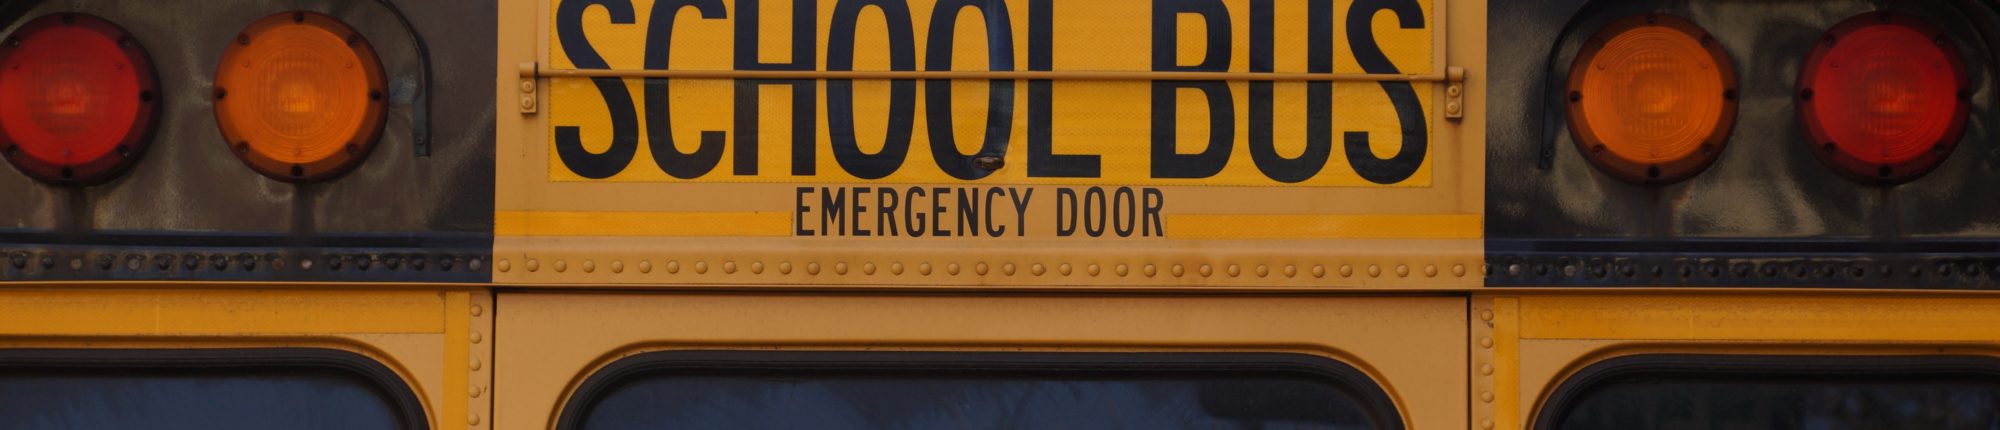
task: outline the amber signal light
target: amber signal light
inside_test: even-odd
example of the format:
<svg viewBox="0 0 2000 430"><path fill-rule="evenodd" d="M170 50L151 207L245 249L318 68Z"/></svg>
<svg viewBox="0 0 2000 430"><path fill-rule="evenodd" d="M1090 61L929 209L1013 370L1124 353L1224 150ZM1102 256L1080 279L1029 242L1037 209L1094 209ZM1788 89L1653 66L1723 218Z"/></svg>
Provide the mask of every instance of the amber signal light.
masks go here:
<svg viewBox="0 0 2000 430"><path fill-rule="evenodd" d="M274 179L293 182L317 181L341 175L365 160L381 134L384 117L384 75L379 59L366 39L347 25L330 16L308 12L288 12L262 18L249 25L225 51L217 71L214 99L215 117L232 151L255 171Z"/></svg>
<svg viewBox="0 0 2000 430"><path fill-rule="evenodd" d="M1809 137L1810 151L1840 174L1869 183L1893 184L1911 181L1933 170L1949 156L1965 129L1970 108L1967 71L1954 42L1935 27L1915 17L1879 11L1847 19L1826 32L1809 55L1798 81L1797 111Z"/></svg>
<svg viewBox="0 0 2000 430"><path fill-rule="evenodd" d="M94 16L64 12L30 20L0 42L0 153L18 170L31 177L48 183L86 185L109 181L127 168L143 153L157 117L157 80L152 63L138 42L113 23Z"/></svg>
<svg viewBox="0 0 2000 430"><path fill-rule="evenodd" d="M1621 19L1606 26L1584 43L1569 70L1566 98L1568 125L1577 148L1595 167L1614 177L1641 184L1667 184L1691 178L1709 167L1722 154L1735 122L1737 107L1737 81L1734 66L1719 43L1697 24L1682 18L1661 14L1642 14Z"/></svg>

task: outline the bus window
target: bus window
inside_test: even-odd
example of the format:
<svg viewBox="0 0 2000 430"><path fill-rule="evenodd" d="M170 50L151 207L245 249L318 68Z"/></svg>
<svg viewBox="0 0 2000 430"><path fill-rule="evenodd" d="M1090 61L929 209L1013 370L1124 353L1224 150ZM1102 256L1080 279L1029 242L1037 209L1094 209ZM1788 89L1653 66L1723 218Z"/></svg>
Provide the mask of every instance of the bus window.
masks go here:
<svg viewBox="0 0 2000 430"><path fill-rule="evenodd" d="M621 360L585 381L564 411L558 428L591 430L671 427L760 429L991 428L1201 428L1402 429L1403 424L1386 394L1358 370L1331 360L1293 355L1263 354L841 353L657 352Z"/></svg>
<svg viewBox="0 0 2000 430"><path fill-rule="evenodd" d="M0 429L221 429L230 428L307 429L427 429L416 396L387 368L361 356L333 350L278 350L208 350L146 351L130 350L0 351Z"/></svg>
<svg viewBox="0 0 2000 430"><path fill-rule="evenodd" d="M1613 359L1586 369L1557 389L1543 409L1538 428L1570 430L1607 429L1631 430L1697 428L1728 429L1993 429L2000 425L2000 359L1965 357L1847 357L1639 356Z"/></svg>

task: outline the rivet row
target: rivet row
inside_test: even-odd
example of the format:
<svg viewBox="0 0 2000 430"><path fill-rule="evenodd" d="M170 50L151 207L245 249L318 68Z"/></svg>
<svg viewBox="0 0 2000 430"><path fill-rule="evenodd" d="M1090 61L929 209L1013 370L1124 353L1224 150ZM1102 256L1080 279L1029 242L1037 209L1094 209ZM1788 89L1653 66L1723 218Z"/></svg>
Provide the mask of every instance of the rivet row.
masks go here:
<svg viewBox="0 0 2000 430"><path fill-rule="evenodd" d="M0 275L23 275L31 272L52 273L62 270L73 272L190 272L365 272L369 271L448 272L484 270L487 257L482 255L421 254L415 253L335 253L307 256L246 252L162 252L104 253L82 252L75 253L15 251L0 250Z"/></svg>
<svg viewBox="0 0 2000 430"><path fill-rule="evenodd" d="M1273 266L1260 264L1250 270L1258 279L1279 276L1295 279L1303 274L1315 278L1323 278L1333 274L1346 279L1357 275L1353 265L1341 265L1331 272L1326 265L1313 265L1302 272L1299 265L1280 265L1274 271ZM1034 276L1045 276L1051 272L1050 266L1040 262L1028 264L1026 274ZM1132 265L1120 263L1109 270L1117 277L1130 277L1134 271ZM1052 271L1060 276L1073 276L1077 271L1071 263L1058 263ZM1083 266L1083 274L1094 277L1104 275L1104 265L1094 263ZM1230 264L1223 267L1222 273L1229 277L1246 276L1242 265ZM1159 265L1145 264L1137 271L1145 277L1158 277L1161 271ZM1014 262L1000 264L998 270L1001 275L1015 276L1021 271ZM1430 264L1423 266L1421 274L1427 278L1435 278L1441 275L1440 265ZM1174 263L1165 270L1172 277L1185 277L1188 271L1186 266ZM1384 270L1381 265L1371 264L1364 269L1365 277L1382 278ZM735 274L740 270L737 261L727 260L720 264L722 274ZM1215 265L1201 264L1194 271L1202 277L1217 276ZM1405 278L1412 276L1411 265L1397 264L1392 272L1396 277ZM694 274L707 274L710 266L706 260L696 260L691 265ZM875 275L879 270L875 262L864 262L859 266L861 275ZM1452 277L1465 277L1469 271L1464 264L1453 264L1448 271ZM979 262L972 266L973 274L984 276L993 270L989 263ZM934 272L932 263L920 262L915 267L915 274L929 276ZM833 262L832 273L839 275L849 275L850 269L848 262ZM747 267L751 274L763 274L767 268L762 261L751 261ZM683 264L677 260L668 260L665 265L667 274L679 274ZM508 258L495 261L495 268L501 272L510 272L514 266ZM777 274L790 275L795 270L792 262L778 262ZM522 266L530 273L540 270L539 259L529 257ZM887 271L891 275L905 274L904 262L891 262ZM959 263L946 263L944 274L956 276L962 271ZM819 262L808 262L805 266L805 274L816 275L822 270ZM649 259L638 262L639 273L651 273L654 265ZM609 265L612 273L624 273L625 262L613 260ZM584 273L594 273L597 266L593 260L585 260L581 266ZM568 264L564 259L553 262L554 271L561 273L567 270Z"/></svg>

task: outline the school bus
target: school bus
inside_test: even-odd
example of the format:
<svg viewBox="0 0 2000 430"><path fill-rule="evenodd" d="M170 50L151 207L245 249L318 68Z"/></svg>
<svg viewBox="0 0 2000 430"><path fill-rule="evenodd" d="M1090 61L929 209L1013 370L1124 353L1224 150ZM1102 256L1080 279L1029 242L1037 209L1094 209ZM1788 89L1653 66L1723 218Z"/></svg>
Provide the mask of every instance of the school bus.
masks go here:
<svg viewBox="0 0 2000 430"><path fill-rule="evenodd" d="M1371 428L1375 429L1994 428L2000 419L2000 140L1995 112L2000 6L1981 1L1043 0L210 0L22 0L0 10L0 242L0 428Z"/></svg>

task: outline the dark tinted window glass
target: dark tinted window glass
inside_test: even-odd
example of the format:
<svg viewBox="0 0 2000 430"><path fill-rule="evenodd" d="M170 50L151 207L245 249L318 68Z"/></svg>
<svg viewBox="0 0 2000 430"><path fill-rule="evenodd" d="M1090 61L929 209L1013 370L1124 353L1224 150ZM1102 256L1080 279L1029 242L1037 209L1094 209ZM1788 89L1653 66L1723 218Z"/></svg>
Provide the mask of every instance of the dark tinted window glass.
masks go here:
<svg viewBox="0 0 2000 430"><path fill-rule="evenodd" d="M311 368L234 371L223 370L10 368L0 365L0 430L38 429L399 429L409 422L397 406L366 379L335 370Z"/></svg>
<svg viewBox="0 0 2000 430"><path fill-rule="evenodd" d="M1729 374L1705 374L1697 372L1633 372L1602 379L1564 405L1554 427L1565 430L1610 429L1627 430L1668 429L2000 429L2000 381L1989 375L1960 374L1870 374L1866 371L1809 374L1775 368L1766 373L1736 371Z"/></svg>
<svg viewBox="0 0 2000 430"><path fill-rule="evenodd" d="M636 374L610 385L593 403L588 401L575 428L590 429L686 428L697 429L1106 429L1354 429L1401 428L1397 417L1385 416L1349 383L1305 372L1120 371L1115 373L1025 369L995 370L927 368L921 363L903 363L904 370L793 369L749 371L659 371ZM1381 393L1370 385L1368 393Z"/></svg>

